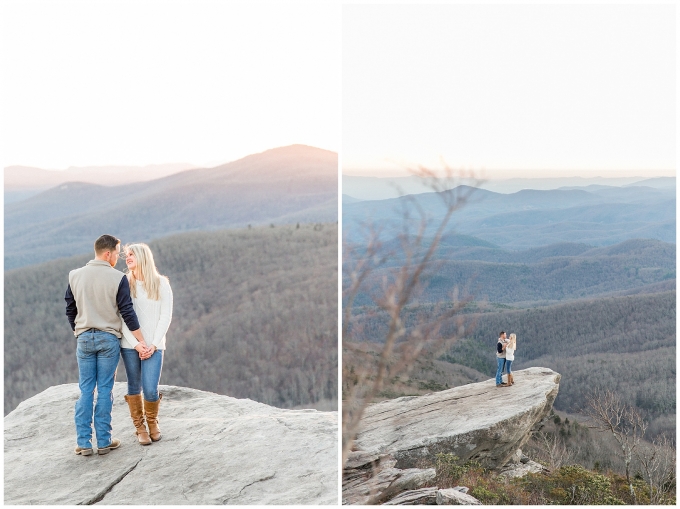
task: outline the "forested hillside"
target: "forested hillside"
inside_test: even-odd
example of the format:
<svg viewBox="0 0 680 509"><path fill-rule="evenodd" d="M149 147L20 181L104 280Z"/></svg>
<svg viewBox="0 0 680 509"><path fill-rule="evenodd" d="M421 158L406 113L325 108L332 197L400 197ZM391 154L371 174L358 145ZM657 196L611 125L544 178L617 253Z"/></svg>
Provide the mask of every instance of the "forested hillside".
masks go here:
<svg viewBox="0 0 680 509"><path fill-rule="evenodd" d="M223 231L184 233L150 242L159 271L169 277L174 295L174 315L167 337L167 348L161 382L215 392L241 398L249 398L279 407L303 406L330 409L337 406L337 223L292 225ZM5 415L23 400L53 385L78 381L74 338L65 315L64 295L68 282L68 272L86 263L93 255L87 254L5 272L5 317L4 378ZM124 379L124 368L120 363L117 379ZM139 240L127 234L126 241Z"/></svg>
<svg viewBox="0 0 680 509"><path fill-rule="evenodd" d="M676 372L675 356L676 292L671 291L655 294L582 300L538 308L495 311L489 306L489 312L465 314L466 330L462 338L440 359L470 368L491 378L496 371L495 348L496 339L501 330L517 333L518 348L513 370L534 366L548 367L562 374L559 393L554 405L559 411L578 412L583 409L587 392L598 387L613 390L644 411L652 423L650 433L675 430L676 398L675 388ZM385 337L387 320L383 313L375 313L372 308L357 308L351 336L357 341L379 341ZM440 311L435 305L410 306L403 317L407 329L419 319L435 318ZM432 380L441 386L457 384L457 379L433 375ZM442 328L441 335L452 336L457 328L450 324ZM427 383L420 375L419 383Z"/></svg>
<svg viewBox="0 0 680 509"><path fill-rule="evenodd" d="M597 248L583 244L557 244L520 251L510 251L487 245L471 236L458 235L445 237L423 276L424 291L419 297L420 302L438 302L450 300L453 289L465 290L477 300L511 304L534 304L618 294L636 289L642 291L651 286L656 291L674 289L676 248L675 244L649 239L633 239L611 246ZM379 291L385 278L389 280L391 271L404 262L403 256L394 256L381 268L375 270L366 281L355 303L368 306L372 301L369 296ZM393 248L393 242L384 244L385 251Z"/></svg>
<svg viewBox="0 0 680 509"><path fill-rule="evenodd" d="M5 270L90 251L94 239L104 232L119 236L125 242L132 240L145 241L187 231L203 231L260 225L329 222L337 221L338 190L337 153L302 145L294 145L269 150L214 168L188 170L153 181L114 186L104 186L80 182L62 184L31 198L5 206Z"/></svg>

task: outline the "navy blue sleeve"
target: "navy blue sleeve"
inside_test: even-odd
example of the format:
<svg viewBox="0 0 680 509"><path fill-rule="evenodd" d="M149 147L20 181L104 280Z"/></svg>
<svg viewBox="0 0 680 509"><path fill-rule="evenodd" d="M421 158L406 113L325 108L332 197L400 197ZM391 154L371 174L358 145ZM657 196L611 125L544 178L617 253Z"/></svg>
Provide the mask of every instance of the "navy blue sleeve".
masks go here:
<svg viewBox="0 0 680 509"><path fill-rule="evenodd" d="M119 285L117 295L117 305L122 317L130 331L137 331L140 327L137 316L134 310L132 301L130 295L129 283L127 277L123 276Z"/></svg>
<svg viewBox="0 0 680 509"><path fill-rule="evenodd" d="M75 321L78 312L76 303L69 283L67 288L65 296L66 306L66 313L69 322L73 331L75 331Z"/></svg>

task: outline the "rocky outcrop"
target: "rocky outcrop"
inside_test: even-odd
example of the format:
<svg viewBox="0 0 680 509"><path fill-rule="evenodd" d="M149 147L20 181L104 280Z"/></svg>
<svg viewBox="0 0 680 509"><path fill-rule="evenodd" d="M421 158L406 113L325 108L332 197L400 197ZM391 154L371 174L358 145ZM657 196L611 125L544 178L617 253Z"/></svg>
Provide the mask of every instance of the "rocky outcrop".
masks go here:
<svg viewBox="0 0 680 509"><path fill-rule="evenodd" d="M396 461L391 455L385 455L369 463L363 464L356 468L345 468L343 474L343 504L360 505L378 504L387 501L405 491L416 490L433 482L437 473L434 468L424 469L412 468L403 470L394 467ZM355 457L353 462L347 464L353 464L357 461Z"/></svg>
<svg viewBox="0 0 680 509"><path fill-rule="evenodd" d="M528 438L533 426L548 415L558 392L560 375L548 368L530 368L514 372L515 386L497 388L493 379L422 396L398 398L371 405L367 408L355 444L355 449L370 454L392 454L397 461L396 468L413 468L420 459L427 457L433 459L438 452L453 453L463 460L476 459L489 468L497 468L505 465Z"/></svg>
<svg viewBox="0 0 680 509"><path fill-rule="evenodd" d="M4 489L4 504L40 504L63 505L90 504L176 504L189 505L216 504L337 504L338 427L337 412L319 412L315 410L283 410L249 400L242 400L187 388L161 385L163 396L160 413L160 423L163 434L161 441L145 447L138 446L124 398L127 384L117 383L114 389L113 425L114 437L121 439L122 446L106 455L78 456L73 451L75 446L74 405L79 393L77 384L55 386L23 402L5 418Z"/></svg>
<svg viewBox="0 0 680 509"><path fill-rule="evenodd" d="M452 489L442 489L437 491L436 500L437 505L482 505L480 501L468 494L467 494L454 488Z"/></svg>
<svg viewBox="0 0 680 509"><path fill-rule="evenodd" d="M522 477L530 473L545 473L549 471L542 465L536 462L530 460L525 463L510 463L501 469L499 473L500 477L512 478L517 477Z"/></svg>
<svg viewBox="0 0 680 509"><path fill-rule="evenodd" d="M432 488L425 488L417 490L409 490L404 492L382 505L436 505L438 487L434 487Z"/></svg>
<svg viewBox="0 0 680 509"><path fill-rule="evenodd" d="M355 501L362 490L375 493L376 489L368 489L378 480L373 478L386 467L379 465L389 458L388 468L404 471L420 467L424 464L435 465L437 453L453 453L463 461L472 459L499 473L505 467L507 476L522 475L519 471L539 471L542 466L521 464L521 447L528 439L533 428L549 415L558 392L560 375L548 368L529 368L514 372L515 386L497 388L493 379L422 396L404 397L371 405L366 409L361 427L343 474L343 503L378 503L386 500L385 495L362 502ZM445 492L438 503L463 503L451 501ZM363 481L356 477L358 471L364 471ZM351 474L355 475L353 483L347 482ZM417 488L428 488L426 484Z"/></svg>

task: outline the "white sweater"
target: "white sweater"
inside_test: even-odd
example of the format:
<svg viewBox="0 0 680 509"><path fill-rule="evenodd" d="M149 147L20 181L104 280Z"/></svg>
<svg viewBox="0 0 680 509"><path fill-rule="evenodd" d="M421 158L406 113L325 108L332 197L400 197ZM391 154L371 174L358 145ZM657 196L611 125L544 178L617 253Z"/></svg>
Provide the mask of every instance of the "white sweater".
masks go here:
<svg viewBox="0 0 680 509"><path fill-rule="evenodd" d="M506 360L514 361L514 355L515 349L509 348L511 347L506 347L506 351L505 349L506 355Z"/></svg>
<svg viewBox="0 0 680 509"><path fill-rule="evenodd" d="M133 306L138 318L145 343L149 346L155 345L158 350L164 350L166 340L165 336L172 319L173 296L169 281L165 278L161 278L160 287L160 300L150 300L147 296L143 283L139 281L136 282L136 297L132 297ZM122 348L134 348L138 342L123 321L121 345Z"/></svg>

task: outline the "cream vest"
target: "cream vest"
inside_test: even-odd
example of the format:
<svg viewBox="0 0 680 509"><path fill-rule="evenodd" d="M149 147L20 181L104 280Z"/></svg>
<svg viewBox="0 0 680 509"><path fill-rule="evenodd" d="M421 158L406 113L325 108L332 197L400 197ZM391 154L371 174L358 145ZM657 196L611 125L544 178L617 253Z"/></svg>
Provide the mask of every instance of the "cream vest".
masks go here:
<svg viewBox="0 0 680 509"><path fill-rule="evenodd" d="M122 279L125 275L112 267L108 262L101 260L91 260L83 267L69 272L69 282L77 307L77 315L75 321L76 328L74 332L76 336L91 328L95 328L113 334L120 339L122 335L122 318L118 310L117 299L118 289Z"/></svg>

